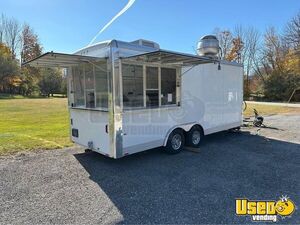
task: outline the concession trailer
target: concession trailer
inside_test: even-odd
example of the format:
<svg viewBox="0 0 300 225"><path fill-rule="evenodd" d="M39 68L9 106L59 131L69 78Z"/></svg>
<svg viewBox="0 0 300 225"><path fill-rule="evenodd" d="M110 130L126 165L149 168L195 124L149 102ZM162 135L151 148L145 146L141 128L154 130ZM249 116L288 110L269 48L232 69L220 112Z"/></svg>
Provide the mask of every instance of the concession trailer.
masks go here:
<svg viewBox="0 0 300 225"><path fill-rule="evenodd" d="M70 135L72 141L86 148L113 158L117 158L161 146L169 153L179 153L185 145L197 148L201 143L204 135L239 127L242 123L243 77L243 68L241 64L225 61L218 56L219 48L218 40L212 34L202 38L198 45L198 54L194 55L160 49L157 43L141 39L133 42L128 42L113 40L98 43L84 48L72 54L49 52L23 64L38 67L55 67L64 68L68 84L68 103L70 115Z"/></svg>

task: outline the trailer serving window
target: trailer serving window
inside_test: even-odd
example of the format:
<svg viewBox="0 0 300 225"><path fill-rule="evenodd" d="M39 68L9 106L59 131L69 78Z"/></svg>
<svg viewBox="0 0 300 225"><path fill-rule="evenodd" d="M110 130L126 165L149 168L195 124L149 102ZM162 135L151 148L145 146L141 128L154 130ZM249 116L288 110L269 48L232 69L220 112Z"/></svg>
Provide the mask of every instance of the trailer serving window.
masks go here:
<svg viewBox="0 0 300 225"><path fill-rule="evenodd" d="M156 66L155 65L139 64L132 64L122 63L122 70L123 92L123 105L124 109L145 108L156 108L162 106L168 106L175 105L179 100L177 98L179 90L177 87L177 80L179 80L179 69L177 68Z"/></svg>
<svg viewBox="0 0 300 225"><path fill-rule="evenodd" d="M22 66L27 65L38 67L44 67L49 68L53 67L66 68L68 72L69 88L69 103L71 107L76 108L81 108L107 110L108 106L108 84L107 59L103 58L71 54L48 52L34 59L29 61L22 64Z"/></svg>
<svg viewBox="0 0 300 225"><path fill-rule="evenodd" d="M87 63L81 64L77 66L73 66L71 75L72 77L74 90L70 90L74 95L74 100L73 107L90 108L108 109L108 85L107 70L107 66L106 62L98 62L93 64Z"/></svg>
<svg viewBox="0 0 300 225"><path fill-rule="evenodd" d="M144 82L143 86L144 90L143 96L144 100L144 107L163 107L180 104L180 98L181 76L181 68L188 66L191 68L196 65L208 63L220 63L219 59L207 57L162 50L156 50L158 51L149 52L122 58L122 68L126 64L143 66L143 72ZM123 91L128 89L128 84L124 78L124 73L123 75ZM125 102L127 98L123 98L124 106L135 106L133 105L129 105ZM139 82L139 88L142 89L142 86ZM125 91L122 96L126 96Z"/></svg>

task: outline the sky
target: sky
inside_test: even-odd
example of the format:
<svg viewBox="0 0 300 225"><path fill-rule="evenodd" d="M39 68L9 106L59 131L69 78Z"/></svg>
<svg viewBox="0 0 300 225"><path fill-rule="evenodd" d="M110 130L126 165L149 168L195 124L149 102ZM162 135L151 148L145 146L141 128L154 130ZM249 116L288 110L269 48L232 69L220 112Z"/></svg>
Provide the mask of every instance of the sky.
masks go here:
<svg viewBox="0 0 300 225"><path fill-rule="evenodd" d="M154 41L160 44L161 48L181 52L194 53L197 43L201 36L212 33L216 28L225 29L231 29L238 25L251 26L256 27L262 34L266 27L273 26L282 31L287 22L300 11L300 0L251 0L246 1L240 0L229 0L225 1L205 0L136 0L132 7L120 17L106 30L98 37L97 41L113 39L131 41L141 38ZM128 0L0 0L0 12L9 17L13 17L22 23L27 22L38 35L45 51L52 51L71 53L88 45L93 38L103 26L127 4Z"/></svg>

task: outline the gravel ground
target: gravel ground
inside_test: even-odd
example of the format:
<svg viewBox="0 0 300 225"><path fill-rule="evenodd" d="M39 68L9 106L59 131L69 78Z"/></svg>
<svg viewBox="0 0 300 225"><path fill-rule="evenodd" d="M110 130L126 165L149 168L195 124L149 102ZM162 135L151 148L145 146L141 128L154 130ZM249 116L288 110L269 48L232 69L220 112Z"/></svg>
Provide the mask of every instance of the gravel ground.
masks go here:
<svg viewBox="0 0 300 225"><path fill-rule="evenodd" d="M190 224L211 223L251 223L250 217L239 217L235 215L235 199L240 198L276 200L282 195L288 195L300 207L300 115L266 116L265 123L268 128L257 129L253 128L243 128L241 133L223 132L208 136L199 153L185 151L180 154L171 156L163 153L161 149L155 149L117 160L113 160L92 152L86 153L80 148L29 153L0 158L0 224L106 224L127 223L144 224L155 223ZM290 218L279 219L279 223L300 223L299 208Z"/></svg>

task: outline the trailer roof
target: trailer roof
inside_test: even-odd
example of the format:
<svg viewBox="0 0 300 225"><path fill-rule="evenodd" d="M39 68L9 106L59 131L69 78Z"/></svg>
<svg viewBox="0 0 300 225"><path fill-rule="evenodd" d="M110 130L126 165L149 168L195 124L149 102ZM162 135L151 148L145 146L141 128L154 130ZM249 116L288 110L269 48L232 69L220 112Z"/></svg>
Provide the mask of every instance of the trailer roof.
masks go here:
<svg viewBox="0 0 300 225"><path fill-rule="evenodd" d="M22 64L22 66L28 65L36 67L60 67L64 68L75 65L85 62L94 62L99 61L104 58L102 58L87 56L78 55L74 54L69 54L52 52L48 52L36 58Z"/></svg>
<svg viewBox="0 0 300 225"><path fill-rule="evenodd" d="M135 55L122 58L127 61L134 62L134 61L139 62L159 63L164 64L178 65L185 66L201 64L207 63L211 63L220 62L220 60L216 58L214 58L182 53L164 50L157 50L159 51L154 51L152 52Z"/></svg>

